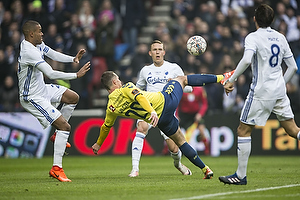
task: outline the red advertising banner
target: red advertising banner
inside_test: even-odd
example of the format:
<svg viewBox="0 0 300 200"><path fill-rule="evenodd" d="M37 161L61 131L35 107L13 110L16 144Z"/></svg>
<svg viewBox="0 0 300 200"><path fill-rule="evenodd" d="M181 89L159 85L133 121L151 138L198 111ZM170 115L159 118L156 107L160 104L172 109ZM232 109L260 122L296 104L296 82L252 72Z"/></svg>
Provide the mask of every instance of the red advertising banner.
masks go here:
<svg viewBox="0 0 300 200"><path fill-rule="evenodd" d="M264 127L256 126L252 134L252 155L299 155L300 149L300 142L288 136L280 126L280 123L276 120L275 116L271 116ZM239 115L234 114L228 115L222 114L205 116L205 122L208 134L209 134L211 143L210 148L211 156L232 155L236 155L236 132L239 122ZM73 145L68 151L71 155L81 155L92 156L93 154L91 147L97 139L99 134L100 128L104 121L104 119L99 117L88 117L74 116L69 120L73 130L68 141ZM125 118L119 118L111 130L99 153L101 155L130 155L132 141L135 135L136 127L136 120ZM150 130L145 140L143 152L144 155L158 155L163 154L164 142L157 128ZM202 142L197 140L199 132L195 131L188 139L188 142L197 150L200 155L203 154L204 146ZM48 142L45 154L48 155L52 155L53 149L52 143ZM300 115L296 115L295 120L299 119Z"/></svg>

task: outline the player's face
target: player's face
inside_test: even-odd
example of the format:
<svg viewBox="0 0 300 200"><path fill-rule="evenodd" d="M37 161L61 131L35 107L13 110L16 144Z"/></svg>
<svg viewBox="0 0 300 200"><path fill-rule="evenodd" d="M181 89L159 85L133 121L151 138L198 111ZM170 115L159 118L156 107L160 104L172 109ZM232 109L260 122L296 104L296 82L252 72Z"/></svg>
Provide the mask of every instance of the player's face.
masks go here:
<svg viewBox="0 0 300 200"><path fill-rule="evenodd" d="M155 66L161 66L163 63L165 52L164 47L163 49L163 44L155 43L151 45L151 50L150 48L149 54L152 58L153 62Z"/></svg>
<svg viewBox="0 0 300 200"><path fill-rule="evenodd" d="M41 44L43 40L42 38L43 34L42 30L41 25L37 25L37 27L35 31L33 33L33 43L36 45Z"/></svg>
<svg viewBox="0 0 300 200"><path fill-rule="evenodd" d="M120 88L122 87L122 83L118 76L116 74L115 80L114 78L115 83L119 89Z"/></svg>

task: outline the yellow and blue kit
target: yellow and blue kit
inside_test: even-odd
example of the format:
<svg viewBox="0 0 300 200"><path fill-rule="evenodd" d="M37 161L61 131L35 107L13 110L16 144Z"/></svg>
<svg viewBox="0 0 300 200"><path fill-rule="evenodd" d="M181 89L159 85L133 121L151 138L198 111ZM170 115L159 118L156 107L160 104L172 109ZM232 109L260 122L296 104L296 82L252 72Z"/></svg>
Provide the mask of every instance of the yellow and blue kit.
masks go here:
<svg viewBox="0 0 300 200"><path fill-rule="evenodd" d="M158 127L168 136L173 135L177 131L178 127L178 121L174 114L177 107L182 96L183 91L182 87L178 81L172 80L165 86L161 92L150 92L142 91L133 84L134 83L129 82L125 84L120 88L115 90L108 96L109 100L107 105L105 121L101 128L99 137L97 142L100 146L103 143L115 121L118 116L127 117L136 119L140 119L144 120L149 123L150 121L148 120L152 111L156 112L159 118Z"/></svg>

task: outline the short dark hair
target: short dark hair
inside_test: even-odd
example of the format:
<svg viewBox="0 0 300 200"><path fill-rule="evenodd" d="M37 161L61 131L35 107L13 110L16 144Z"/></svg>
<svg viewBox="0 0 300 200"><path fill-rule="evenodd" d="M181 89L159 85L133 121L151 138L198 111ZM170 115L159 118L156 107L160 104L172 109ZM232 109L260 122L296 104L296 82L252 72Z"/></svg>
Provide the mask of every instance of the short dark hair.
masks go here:
<svg viewBox="0 0 300 200"><path fill-rule="evenodd" d="M31 31L35 31L38 25L40 25L37 21L31 20L29 20L25 22L22 27L22 31L25 37L29 37L28 36Z"/></svg>
<svg viewBox="0 0 300 200"><path fill-rule="evenodd" d="M110 88L112 85L112 79L117 76L116 75L113 71L106 71L102 74L101 79L101 83L103 87L107 90L110 90Z"/></svg>
<svg viewBox="0 0 300 200"><path fill-rule="evenodd" d="M255 14L254 14L256 22L257 22L258 26L264 28L269 27L272 23L274 19L274 12L272 8L268 5L266 4L260 4L255 10Z"/></svg>
<svg viewBox="0 0 300 200"><path fill-rule="evenodd" d="M151 47L152 45L157 43L158 44L162 44L163 46L164 51L165 49L165 47L162 41L158 40L153 40L151 44L150 43L150 48L149 48L151 51Z"/></svg>

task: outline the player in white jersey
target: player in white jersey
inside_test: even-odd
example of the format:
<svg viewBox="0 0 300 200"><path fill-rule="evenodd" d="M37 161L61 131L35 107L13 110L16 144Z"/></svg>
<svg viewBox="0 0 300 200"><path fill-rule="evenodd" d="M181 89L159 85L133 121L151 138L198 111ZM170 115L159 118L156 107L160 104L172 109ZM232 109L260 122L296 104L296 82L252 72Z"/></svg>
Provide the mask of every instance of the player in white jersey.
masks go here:
<svg viewBox="0 0 300 200"><path fill-rule="evenodd" d="M162 91L163 87L167 84L169 79L175 78L178 76L184 76L183 70L182 70L179 65L164 60L165 51L164 46L162 42L158 40L154 40L151 44L149 54L152 58L153 62L150 66L144 66L141 70L139 74L139 78L136 84L137 87L143 90L154 92ZM133 141L132 146L132 170L128 177L135 177L139 175L139 163L143 147L145 137L152 126L146 122L142 120L137 120L137 128L136 135ZM181 163L181 156L182 154L177 145L168 137L161 131L160 132L166 142L172 157L174 161L174 166L184 175L191 175L192 173L188 168ZM192 87L187 85L184 89L184 92L192 92Z"/></svg>
<svg viewBox="0 0 300 200"><path fill-rule="evenodd" d="M248 161L251 150L251 133L255 125L264 126L272 111L273 112L288 135L300 140L300 128L296 125L290 103L286 93L286 84L292 77L297 70L297 66L292 53L285 37L280 33L270 28L270 26L274 18L274 12L272 8L266 4L262 4L257 7L253 18L257 29L255 32L249 34L245 39L245 45L244 54L234 73L224 85L225 91L227 94L233 90L233 83L245 70L251 63L252 72L253 76L252 81L248 95L240 116L240 123L237 131L238 139L237 137L238 146L237 150L238 158L238 167L236 173L232 175L219 177L220 181L226 184L247 185L247 179L246 174ZM281 66L283 60L288 67L284 76Z"/></svg>
<svg viewBox="0 0 300 200"><path fill-rule="evenodd" d="M78 94L73 91L62 86L51 84L45 84L43 73L50 79L58 79L69 80L79 78L85 75L90 68L90 62L88 62L76 73L66 73L53 70L51 66L44 60L44 56L60 62L74 62L78 63L85 51L84 48L80 50L75 57L69 56L55 51L48 47L42 40L43 35L41 25L35 21L30 20L25 22L22 28L25 38L20 45L20 55L18 59L19 64L18 68L19 90L20 102L24 109L36 117L44 128L53 125L56 129L56 138L54 144L54 151L53 166L48 174L62 182L70 182L71 180L67 178L62 168L62 159L71 128L68 121L79 100ZM64 103L60 111L55 108L60 103Z"/></svg>

